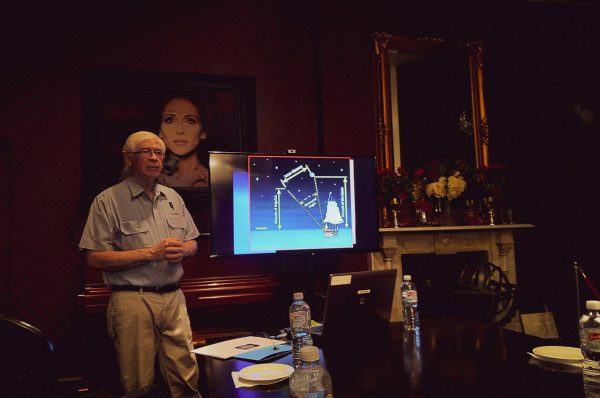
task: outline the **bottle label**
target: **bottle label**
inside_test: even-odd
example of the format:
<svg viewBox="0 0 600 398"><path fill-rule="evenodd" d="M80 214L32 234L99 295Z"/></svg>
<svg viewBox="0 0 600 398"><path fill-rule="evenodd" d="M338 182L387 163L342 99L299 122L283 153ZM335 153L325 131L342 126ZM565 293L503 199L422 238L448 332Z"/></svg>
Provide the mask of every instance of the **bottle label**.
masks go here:
<svg viewBox="0 0 600 398"><path fill-rule="evenodd" d="M290 315L290 324L292 328L300 327L304 327L311 321L309 320L308 319L308 313L304 311L298 311L291 314Z"/></svg>
<svg viewBox="0 0 600 398"><path fill-rule="evenodd" d="M586 344L589 350L596 352L600 352L600 328L584 328L584 335L586 340Z"/></svg>
<svg viewBox="0 0 600 398"><path fill-rule="evenodd" d="M409 303L415 303L418 301L417 292L416 290L406 290L401 292L402 300L403 301Z"/></svg>

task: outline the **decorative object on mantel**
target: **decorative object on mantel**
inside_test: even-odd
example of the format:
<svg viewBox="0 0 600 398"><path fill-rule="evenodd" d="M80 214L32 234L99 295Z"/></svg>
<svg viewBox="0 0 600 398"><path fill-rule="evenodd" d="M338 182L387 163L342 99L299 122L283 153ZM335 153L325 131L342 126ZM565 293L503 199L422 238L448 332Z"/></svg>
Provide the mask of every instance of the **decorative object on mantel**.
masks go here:
<svg viewBox="0 0 600 398"><path fill-rule="evenodd" d="M435 159L426 166L427 178L433 182L425 183L425 192L428 198L435 197L435 207L440 225L454 225L458 223L456 213L452 201L458 198L465 190L467 186L463 173L466 168L466 163L463 161L458 161L452 164Z"/></svg>
<svg viewBox="0 0 600 398"><path fill-rule="evenodd" d="M504 189L507 182L508 167L504 164L497 163L493 163L486 167L481 168L473 178L472 183L474 196L483 206L485 223L490 225L501 224L513 224L512 211L507 204L505 189Z"/></svg>
<svg viewBox="0 0 600 398"><path fill-rule="evenodd" d="M472 199L466 199L465 202L466 207L464 213L464 224L473 226L476 225L481 225L486 224L486 220L480 209L480 204L478 200Z"/></svg>
<svg viewBox="0 0 600 398"><path fill-rule="evenodd" d="M421 198L415 201L415 224L419 226L428 226L439 225L439 221L434 213L434 207L432 203L424 198Z"/></svg>
<svg viewBox="0 0 600 398"><path fill-rule="evenodd" d="M495 225L496 223L495 206L494 197L492 196L487 196L483 198L483 200L485 205L486 211L487 220L489 225Z"/></svg>
<svg viewBox="0 0 600 398"><path fill-rule="evenodd" d="M505 203L504 186L507 180L507 165L495 164L478 169L469 168L463 159L451 162L435 159L411 173L402 166L396 170L385 169L378 171L379 189L379 198L381 213L381 226L388 228L397 228L417 226L483 225L512 224L512 213Z"/></svg>
<svg viewBox="0 0 600 398"><path fill-rule="evenodd" d="M381 220L380 225L387 227L393 227L397 228L402 227L415 226L413 205L414 201L413 188L413 184L404 168L398 168L397 172L390 169L378 170L378 196L381 212Z"/></svg>
<svg viewBox="0 0 600 398"><path fill-rule="evenodd" d="M415 214L413 206L408 200L400 198L393 198L390 203L391 211L391 220L392 227L396 228L405 227L410 227L415 226Z"/></svg>

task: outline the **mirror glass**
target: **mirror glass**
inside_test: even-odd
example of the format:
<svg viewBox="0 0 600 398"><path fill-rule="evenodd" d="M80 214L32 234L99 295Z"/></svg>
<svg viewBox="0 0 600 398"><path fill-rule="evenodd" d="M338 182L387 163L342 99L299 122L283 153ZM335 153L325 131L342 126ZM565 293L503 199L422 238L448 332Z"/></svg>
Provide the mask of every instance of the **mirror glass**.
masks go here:
<svg viewBox="0 0 600 398"><path fill-rule="evenodd" d="M465 159L471 166L480 167L487 165L488 135L483 103L481 79L482 75L481 46L479 42L452 41L436 38L414 38L378 33L375 37L378 138L378 161L381 168L396 168L402 165L410 170L414 170L435 158L452 160Z"/></svg>

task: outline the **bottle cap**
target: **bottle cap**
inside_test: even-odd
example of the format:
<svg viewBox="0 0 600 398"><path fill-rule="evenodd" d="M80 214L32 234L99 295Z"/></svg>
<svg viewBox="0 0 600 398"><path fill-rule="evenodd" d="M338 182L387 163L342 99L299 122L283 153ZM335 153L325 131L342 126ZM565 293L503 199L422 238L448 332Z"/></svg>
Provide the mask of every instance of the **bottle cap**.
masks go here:
<svg viewBox="0 0 600 398"><path fill-rule="evenodd" d="M410 281L412 279L411 276L412 275L403 275L403 280L406 281Z"/></svg>
<svg viewBox="0 0 600 398"><path fill-rule="evenodd" d="M301 292L297 292L293 293L293 299L296 300L302 300L303 298L303 293Z"/></svg>
<svg viewBox="0 0 600 398"><path fill-rule="evenodd" d="M300 358L302 361L309 362L314 362L319 360L320 356L318 347L314 346L303 346L300 350Z"/></svg>
<svg viewBox="0 0 600 398"><path fill-rule="evenodd" d="M586 302L586 308L590 310L600 310L600 301L596 300L589 300L587 301Z"/></svg>

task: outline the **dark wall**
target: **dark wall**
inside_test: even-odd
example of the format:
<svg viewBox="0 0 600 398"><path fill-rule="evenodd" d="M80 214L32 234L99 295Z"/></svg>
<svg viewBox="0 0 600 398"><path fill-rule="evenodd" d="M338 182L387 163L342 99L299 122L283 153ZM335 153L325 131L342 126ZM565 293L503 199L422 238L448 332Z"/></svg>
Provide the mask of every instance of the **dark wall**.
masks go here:
<svg viewBox="0 0 600 398"><path fill-rule="evenodd" d="M600 125L596 122L584 124L574 110L578 104L600 116L600 61L594 56L600 42L599 5L563 2L488 2L480 6L461 6L462 2L439 3L422 1L418 6L392 1L375 1L368 4L352 2L343 6L321 6L322 23L321 28L325 141L330 148L344 131L352 132L352 140L362 140L360 129L373 132L373 84L362 77L373 75L370 34L376 30L404 35L483 40L484 46L484 93L490 130L490 160L510 165L510 182L507 193L516 221L534 223L535 229L516 233L516 248L518 280L522 291L520 306L523 312L540 312L547 308L555 313L561 335L573 340L578 318L573 260L579 261L591 279L600 285L600 272L593 228L599 217L594 208L595 185L593 181L598 169L595 153L600 149ZM593 298L587 288L581 286L582 300Z"/></svg>
<svg viewBox="0 0 600 398"><path fill-rule="evenodd" d="M519 279L524 289L524 312L544 311L543 304L556 313L561 335L576 340L578 318L575 282L572 262L576 260L583 266L591 280L600 283L600 270L597 266L599 257L594 231L599 215L593 209L595 190L593 181L598 169L595 154L599 151L600 124L584 124L576 110L578 104L599 116L600 94L599 61L592 55L597 51L600 35L597 19L600 13L598 7L575 7L532 3L506 15L506 20L514 21L495 35L490 36L486 60L488 104L497 135L494 146L500 148L496 158L510 164L512 169L512 194L517 220L525 219L536 225L535 231L518 234ZM582 298L592 298L588 289L581 287Z"/></svg>
<svg viewBox="0 0 600 398"><path fill-rule="evenodd" d="M109 3L64 6L38 4L15 6L14 19L6 27L6 61L3 65L2 134L12 140L14 172L11 245L10 307L14 313L44 327L53 336L61 335L70 326L75 307L75 296L82 288L85 269L76 248L86 209L80 209L82 103L81 76L89 68L108 68L250 76L256 78L258 133L258 144L261 151L280 151L291 147L306 152L315 151L315 122L314 67L310 25L312 16L310 8L285 5L275 1L252 4L241 1L168 4L164 2L135 2ZM227 272L227 261L209 262L207 256L207 240L203 242L196 264L188 264L188 271L193 274L200 266L207 274ZM261 266L247 260L245 272L257 272Z"/></svg>
<svg viewBox="0 0 600 398"><path fill-rule="evenodd" d="M81 76L90 67L250 76L256 79L258 150L273 153L293 147L300 152L375 154L375 129L372 33L376 31L412 35L484 40L485 95L491 133L491 159L511 164L515 219L536 224L536 229L517 235L518 277L527 293L527 304L536 309L547 303L567 324L575 322L574 282L568 261L579 256L589 274L600 281L600 271L595 271L594 239L587 234L598 218L593 193L598 136L597 124L589 132L578 123L571 111L576 102L598 108L598 27L599 8L535 2L488 2L479 8L468 8L460 2L428 3L409 7L398 1L223 1L171 1L83 2L62 6L60 2L10 5L1 24L3 60L0 64L0 137L11 140L12 175L8 273L2 275L2 286L8 286L7 302L0 308L40 326L57 338L76 332L76 295L82 288L86 270L76 248L85 212L80 209L82 99ZM209 275L239 271L240 262L208 260L206 240L197 258L186 265L187 271ZM364 255L346 255L339 260L352 269L366 266ZM264 270L263 264L247 260L243 265L249 273Z"/></svg>

